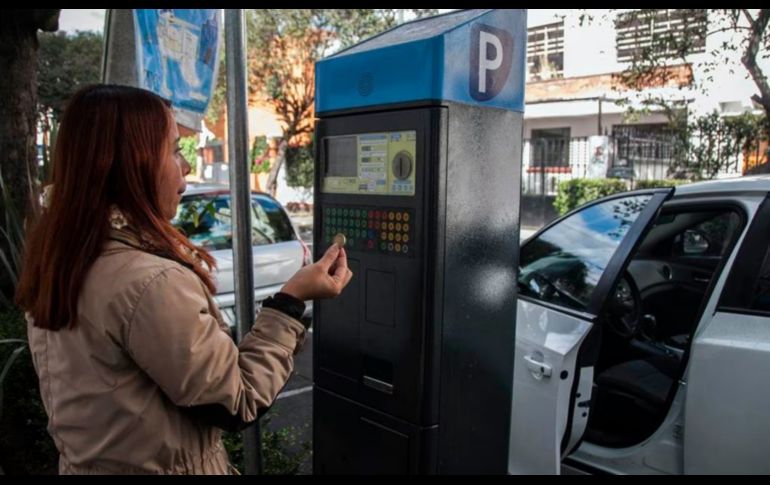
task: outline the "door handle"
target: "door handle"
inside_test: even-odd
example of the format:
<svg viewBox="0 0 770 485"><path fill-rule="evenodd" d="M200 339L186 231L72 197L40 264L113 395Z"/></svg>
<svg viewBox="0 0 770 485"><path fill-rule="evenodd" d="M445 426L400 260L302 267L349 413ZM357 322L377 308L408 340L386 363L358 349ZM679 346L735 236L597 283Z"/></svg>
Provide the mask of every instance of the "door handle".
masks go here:
<svg viewBox="0 0 770 485"><path fill-rule="evenodd" d="M546 377L550 377L552 374L552 367L545 363L534 359L533 356L525 356L524 360L528 369L534 374L536 378Z"/></svg>

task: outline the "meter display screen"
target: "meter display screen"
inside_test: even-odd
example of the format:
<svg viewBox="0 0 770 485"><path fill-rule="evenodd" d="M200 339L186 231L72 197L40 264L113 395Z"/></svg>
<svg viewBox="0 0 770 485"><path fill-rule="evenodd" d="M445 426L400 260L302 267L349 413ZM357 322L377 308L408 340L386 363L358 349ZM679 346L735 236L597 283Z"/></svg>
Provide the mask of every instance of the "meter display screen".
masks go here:
<svg viewBox="0 0 770 485"><path fill-rule="evenodd" d="M343 193L348 194L413 196L415 192L416 152L416 131L401 131L327 137L323 139L325 159L325 170L321 188L323 193Z"/></svg>

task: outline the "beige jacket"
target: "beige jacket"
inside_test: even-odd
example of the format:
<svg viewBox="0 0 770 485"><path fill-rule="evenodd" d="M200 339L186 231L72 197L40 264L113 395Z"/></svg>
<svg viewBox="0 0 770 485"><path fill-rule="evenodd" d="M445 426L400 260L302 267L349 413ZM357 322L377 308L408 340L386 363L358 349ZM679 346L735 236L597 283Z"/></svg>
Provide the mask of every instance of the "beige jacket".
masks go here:
<svg viewBox="0 0 770 485"><path fill-rule="evenodd" d="M73 330L47 331L28 325L29 343L40 384L41 395L49 418L48 428L60 453L59 469L61 474L158 473L228 474L229 460L221 442L221 430L193 417L194 406L225 411L243 421L255 421L258 411L270 405L293 371L293 357L304 342L305 328L301 323L276 310L262 309L251 330L236 347L220 314L200 279L190 270L177 263L112 240L87 274L79 301L77 326Z"/></svg>

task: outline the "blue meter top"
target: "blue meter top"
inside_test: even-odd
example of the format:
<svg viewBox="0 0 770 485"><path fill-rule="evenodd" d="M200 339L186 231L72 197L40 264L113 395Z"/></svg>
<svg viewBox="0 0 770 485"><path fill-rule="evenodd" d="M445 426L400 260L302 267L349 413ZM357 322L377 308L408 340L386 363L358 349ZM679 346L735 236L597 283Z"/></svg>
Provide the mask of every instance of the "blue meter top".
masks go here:
<svg viewBox="0 0 770 485"><path fill-rule="evenodd" d="M320 61L316 65L316 113L322 113L392 104L444 100L523 112L526 52L526 10L472 9L417 20L403 24Z"/></svg>

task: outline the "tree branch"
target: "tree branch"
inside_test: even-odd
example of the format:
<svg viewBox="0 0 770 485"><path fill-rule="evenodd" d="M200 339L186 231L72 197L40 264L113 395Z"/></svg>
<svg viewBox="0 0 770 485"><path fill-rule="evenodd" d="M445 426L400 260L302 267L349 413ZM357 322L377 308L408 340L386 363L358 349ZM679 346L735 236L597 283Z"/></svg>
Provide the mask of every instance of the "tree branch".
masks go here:
<svg viewBox="0 0 770 485"><path fill-rule="evenodd" d="M754 20L746 9L743 9L743 13L751 23L751 33L749 37L748 45L741 60L743 64L749 72L760 92L761 98L760 103L770 119L770 87L766 76L756 62L756 58L762 43L763 39L770 17L770 9L761 9L756 20Z"/></svg>

